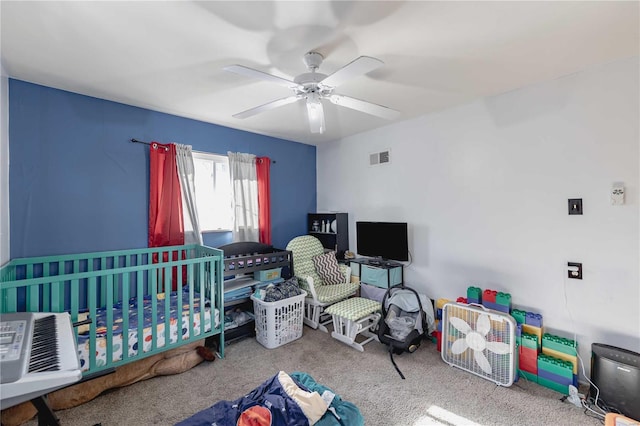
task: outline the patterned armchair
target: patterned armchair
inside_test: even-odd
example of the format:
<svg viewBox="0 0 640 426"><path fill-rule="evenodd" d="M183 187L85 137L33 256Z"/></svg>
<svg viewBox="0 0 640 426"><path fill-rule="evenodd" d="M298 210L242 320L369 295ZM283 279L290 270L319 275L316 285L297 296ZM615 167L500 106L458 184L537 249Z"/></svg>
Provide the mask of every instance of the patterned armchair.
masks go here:
<svg viewBox="0 0 640 426"><path fill-rule="evenodd" d="M328 332L326 325L332 321L331 317L323 313L326 307L343 300L355 294L359 287L359 283L350 283L351 268L345 265L339 265L344 277L343 283L337 284L326 284L316 271L316 267L313 258L324 254L324 249L320 241L313 236L303 235L292 239L285 249L292 252L294 274L298 280L299 284L307 293L304 312L304 323L313 328Z"/></svg>

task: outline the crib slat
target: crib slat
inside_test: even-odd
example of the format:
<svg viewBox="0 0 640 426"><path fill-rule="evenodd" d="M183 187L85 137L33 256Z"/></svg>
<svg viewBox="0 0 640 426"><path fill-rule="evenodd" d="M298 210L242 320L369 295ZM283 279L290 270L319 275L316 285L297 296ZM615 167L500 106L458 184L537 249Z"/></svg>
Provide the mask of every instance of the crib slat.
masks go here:
<svg viewBox="0 0 640 426"><path fill-rule="evenodd" d="M171 338L170 333L170 322L171 318L170 305L171 293L172 285L171 280L172 272L172 268L168 267L163 267L165 278L168 282L168 286L165 283L164 294L164 345L169 347Z"/></svg>
<svg viewBox="0 0 640 426"><path fill-rule="evenodd" d="M75 315L75 318L72 318L73 322L77 320L77 315L79 311L79 304L78 295L80 294L79 279L73 279L70 283L71 298L70 299L70 308L72 316Z"/></svg>
<svg viewBox="0 0 640 426"><path fill-rule="evenodd" d="M107 287L105 286L104 279L102 276L99 281L100 283L100 296L99 307L104 307L104 303L106 299L106 297ZM104 271L106 268L106 257L102 257L100 261L100 271Z"/></svg>
<svg viewBox="0 0 640 426"><path fill-rule="evenodd" d="M182 285L184 285L187 283L183 283L183 270L186 271L185 267L181 266L178 269L177 289L176 296L177 296L176 309L177 336L176 345L180 344L183 338L182 332L183 312L183 289ZM187 324L187 330L189 330L190 324ZM193 336L193 334L189 334L189 336Z"/></svg>
<svg viewBox="0 0 640 426"><path fill-rule="evenodd" d="M113 275L110 274L106 276L106 302L105 306L106 312L106 358L108 363L112 362L113 358L113 328L114 324L113 315Z"/></svg>
<svg viewBox="0 0 640 426"><path fill-rule="evenodd" d="M64 292L63 283L59 281L51 282L51 304L50 308L51 312L60 312L64 311Z"/></svg>
<svg viewBox="0 0 640 426"><path fill-rule="evenodd" d="M97 366L97 360L95 354L97 354L97 280L97 276L89 277L88 300L89 317L93 320L90 326L90 333L88 353L89 353L89 371L95 371Z"/></svg>
<svg viewBox="0 0 640 426"><path fill-rule="evenodd" d="M17 310L18 297L17 296L17 288L11 288L7 289L2 289L2 299L0 302L0 312L16 312Z"/></svg>
<svg viewBox="0 0 640 426"><path fill-rule="evenodd" d="M152 272L151 274L151 278L152 283L151 288L151 350L155 350L157 346L157 303L156 303L158 294L157 289L158 273L160 273L159 269ZM142 346L139 344L139 351L142 351Z"/></svg>
<svg viewBox="0 0 640 426"><path fill-rule="evenodd" d="M51 295L50 291L51 291L49 282L45 282L43 285L43 302L42 311L47 312L52 312L51 305ZM43 262L42 268L43 266L43 277L50 277L50 262Z"/></svg>
<svg viewBox="0 0 640 426"><path fill-rule="evenodd" d="M137 280L137 293L136 298L138 302L137 305L137 315L138 319L137 324L137 331L136 335L137 341L137 355L141 354L143 350L144 340L144 310L143 312L144 305L143 301L144 293L144 282L143 271L138 271ZM148 269L145 273L148 281L152 281L149 278L150 272Z"/></svg>
<svg viewBox="0 0 640 426"><path fill-rule="evenodd" d="M26 301L26 310L30 312L41 312L40 299L40 287L36 285L32 285L27 287L26 291L27 293L25 303ZM50 300L47 298L43 300Z"/></svg>
<svg viewBox="0 0 640 426"><path fill-rule="evenodd" d="M194 293L193 270L193 264L189 264L187 267L187 274L188 296L188 328L189 338L193 338L195 335L194 325L195 321L194 312ZM202 316L201 319L200 326L201 334L204 330L204 322L202 322ZM201 312L203 309L201 306Z"/></svg>
<svg viewBox="0 0 640 426"><path fill-rule="evenodd" d="M123 273L122 276L122 297L120 301L123 308L122 310L123 314L122 323L122 359L123 363L127 361L128 357L129 329L129 316L130 312L129 305L129 273Z"/></svg>

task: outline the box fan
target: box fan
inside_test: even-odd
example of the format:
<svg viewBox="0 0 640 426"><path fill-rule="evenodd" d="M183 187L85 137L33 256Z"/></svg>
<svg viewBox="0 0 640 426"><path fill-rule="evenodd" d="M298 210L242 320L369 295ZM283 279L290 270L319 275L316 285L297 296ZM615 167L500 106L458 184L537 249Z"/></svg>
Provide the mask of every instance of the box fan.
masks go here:
<svg viewBox="0 0 640 426"><path fill-rule="evenodd" d="M517 354L515 334L516 324L514 319L508 314L479 306L456 303L448 303L443 306L442 317L442 344L441 355L444 362L494 382L502 386L510 386L515 379Z"/></svg>

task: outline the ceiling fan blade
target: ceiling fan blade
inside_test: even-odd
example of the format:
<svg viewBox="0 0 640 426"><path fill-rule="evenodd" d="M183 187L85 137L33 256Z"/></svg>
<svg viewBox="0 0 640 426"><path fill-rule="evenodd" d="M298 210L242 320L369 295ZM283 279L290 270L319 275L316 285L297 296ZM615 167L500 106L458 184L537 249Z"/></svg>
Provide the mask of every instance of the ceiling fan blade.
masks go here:
<svg viewBox="0 0 640 426"><path fill-rule="evenodd" d="M322 84L333 87L338 86L348 80L376 69L385 64L380 60L372 57L364 56L360 56L351 62L327 77L321 81Z"/></svg>
<svg viewBox="0 0 640 426"><path fill-rule="evenodd" d="M238 118L242 119L247 118L266 111L298 101L299 99L303 99L296 96L288 96L290 97L283 98L273 101L267 103L244 111L233 115L234 118Z"/></svg>
<svg viewBox="0 0 640 426"><path fill-rule="evenodd" d="M330 101L334 104L357 110L376 116L390 120L393 120L399 116L400 112L396 110L383 106L343 95L334 95L329 96Z"/></svg>
<svg viewBox="0 0 640 426"><path fill-rule="evenodd" d="M246 67L241 65L230 65L223 68L226 71L250 77L267 81L273 82L282 86L290 88L296 88L301 86L293 81L270 74L251 68Z"/></svg>

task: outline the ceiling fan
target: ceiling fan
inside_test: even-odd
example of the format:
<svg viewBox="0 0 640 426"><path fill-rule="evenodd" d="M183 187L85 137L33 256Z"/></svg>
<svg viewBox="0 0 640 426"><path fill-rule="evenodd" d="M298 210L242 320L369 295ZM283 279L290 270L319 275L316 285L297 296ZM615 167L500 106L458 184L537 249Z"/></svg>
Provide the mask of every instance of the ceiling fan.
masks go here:
<svg viewBox="0 0 640 426"><path fill-rule="evenodd" d="M304 55L303 60L310 72L301 74L290 80L240 65L232 65L224 67L226 71L275 83L293 90L294 95L275 100L233 115L236 118L244 119L266 111L305 99L311 133L323 133L325 129L325 123L322 99L328 99L331 103L363 112L379 117L391 120L395 119L400 113L399 111L380 105L347 96L334 93L336 87L350 79L369 72L385 64L378 59L366 56L361 56L328 76L317 71L324 58L319 52L309 52Z"/></svg>

